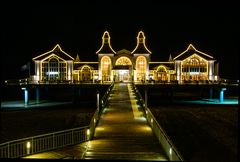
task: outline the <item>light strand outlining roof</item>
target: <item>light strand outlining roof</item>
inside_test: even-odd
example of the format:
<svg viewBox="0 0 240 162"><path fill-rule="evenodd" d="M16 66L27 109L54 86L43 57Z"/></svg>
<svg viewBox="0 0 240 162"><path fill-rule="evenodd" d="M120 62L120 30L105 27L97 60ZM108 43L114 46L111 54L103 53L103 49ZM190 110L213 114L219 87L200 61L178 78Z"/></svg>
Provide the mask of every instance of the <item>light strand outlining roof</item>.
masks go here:
<svg viewBox="0 0 240 162"><path fill-rule="evenodd" d="M57 49L60 49L60 51L69 57L73 60L75 59L68 54L62 50L59 44L56 44L58 45L54 45L56 46L51 50L42 54L38 56L33 58L33 60L37 60L36 59L48 54L53 52Z"/></svg>
<svg viewBox="0 0 240 162"><path fill-rule="evenodd" d="M64 62L65 62L67 61L57 55L53 53L53 54L50 55L41 60L41 62L45 62L43 61L47 60L51 58L55 58L59 61L60 60Z"/></svg>
<svg viewBox="0 0 240 162"><path fill-rule="evenodd" d="M144 47L147 52L151 54L152 52L146 47L145 42L145 36L143 31L141 31L138 33L137 40L137 45L133 51L131 52L132 54L135 53L135 52L139 47L140 42Z"/></svg>
<svg viewBox="0 0 240 162"><path fill-rule="evenodd" d="M111 46L110 39L111 39L110 35L108 31L105 31L102 37L102 45L98 51L97 50L96 54L100 53L100 52L103 48L104 46L108 44L108 46L113 53L115 54L116 53Z"/></svg>
<svg viewBox="0 0 240 162"><path fill-rule="evenodd" d="M182 59L183 62L192 58L196 57L201 59L205 61L206 63L207 61L207 60L203 58L196 54L192 54L194 55L189 56L183 60Z"/></svg>
<svg viewBox="0 0 240 162"><path fill-rule="evenodd" d="M189 44L188 48L184 51L174 58L172 59L175 60L179 57L185 53L190 50L193 50L202 54L208 57L213 58L213 57L196 49L192 44Z"/></svg>

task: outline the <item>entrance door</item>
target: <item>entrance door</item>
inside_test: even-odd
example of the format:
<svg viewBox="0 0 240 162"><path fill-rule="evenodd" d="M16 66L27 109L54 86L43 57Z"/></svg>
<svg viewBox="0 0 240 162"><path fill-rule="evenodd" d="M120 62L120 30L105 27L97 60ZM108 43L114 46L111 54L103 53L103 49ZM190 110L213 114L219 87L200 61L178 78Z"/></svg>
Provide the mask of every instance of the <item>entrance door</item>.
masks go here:
<svg viewBox="0 0 240 162"><path fill-rule="evenodd" d="M119 80L125 82L129 81L129 70L119 70Z"/></svg>
<svg viewBox="0 0 240 162"><path fill-rule="evenodd" d="M118 82L129 82L130 80L129 70L116 70L116 76L115 81Z"/></svg>

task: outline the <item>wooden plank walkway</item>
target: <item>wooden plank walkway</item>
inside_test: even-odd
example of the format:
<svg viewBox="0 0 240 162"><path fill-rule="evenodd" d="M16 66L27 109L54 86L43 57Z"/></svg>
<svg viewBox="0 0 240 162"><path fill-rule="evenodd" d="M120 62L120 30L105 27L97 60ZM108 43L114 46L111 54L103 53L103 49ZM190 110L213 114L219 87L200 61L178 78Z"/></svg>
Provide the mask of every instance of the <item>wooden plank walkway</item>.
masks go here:
<svg viewBox="0 0 240 162"><path fill-rule="evenodd" d="M142 110L137 103L135 95L132 89L131 84L123 83L119 83L114 85L109 98L109 102L108 107L105 108L102 114L97 127L96 128L93 140L78 145L66 147L62 149L45 153L28 156L28 158L39 158L43 157L45 158L49 156L49 158L62 158L66 157L78 159L97 159L101 160L105 159L134 160L149 160L164 161L169 160L165 154L162 148L154 134L151 128L148 124Z"/></svg>

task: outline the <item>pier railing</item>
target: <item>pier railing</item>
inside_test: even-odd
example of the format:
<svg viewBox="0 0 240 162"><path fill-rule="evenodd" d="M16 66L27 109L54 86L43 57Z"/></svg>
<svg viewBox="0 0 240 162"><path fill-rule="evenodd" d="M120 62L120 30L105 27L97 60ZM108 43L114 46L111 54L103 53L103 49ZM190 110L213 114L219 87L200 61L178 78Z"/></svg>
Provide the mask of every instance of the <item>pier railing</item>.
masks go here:
<svg viewBox="0 0 240 162"><path fill-rule="evenodd" d="M138 99L145 112L147 120L159 141L165 152L171 161L183 161L183 159L176 147L175 147L173 143L163 129L159 124L154 116L150 110L150 109L145 107L145 104L141 94L140 93L134 83L132 85L134 90L136 93Z"/></svg>
<svg viewBox="0 0 240 162"><path fill-rule="evenodd" d="M82 127L75 128L56 132L41 135L14 140L0 144L0 158L17 158L37 153L48 151L67 146L72 145L78 144L88 140L92 139L94 135L95 128L98 122L100 115L100 110L98 109L97 108L93 116L89 125ZM113 82L105 93L101 99L102 105L103 106L107 105L107 100L111 90L113 86Z"/></svg>
<svg viewBox="0 0 240 162"><path fill-rule="evenodd" d="M78 144L85 141L89 140L90 137L89 126L84 126L86 127L82 127L71 129L55 132L36 136L25 138L20 139L7 142L0 144L0 158L17 158L32 154L51 150L59 148L70 145Z"/></svg>
<svg viewBox="0 0 240 162"><path fill-rule="evenodd" d="M106 106L108 102L108 98L112 89L114 85L114 82L112 82L110 86L105 93L101 99L101 109L102 109Z"/></svg>

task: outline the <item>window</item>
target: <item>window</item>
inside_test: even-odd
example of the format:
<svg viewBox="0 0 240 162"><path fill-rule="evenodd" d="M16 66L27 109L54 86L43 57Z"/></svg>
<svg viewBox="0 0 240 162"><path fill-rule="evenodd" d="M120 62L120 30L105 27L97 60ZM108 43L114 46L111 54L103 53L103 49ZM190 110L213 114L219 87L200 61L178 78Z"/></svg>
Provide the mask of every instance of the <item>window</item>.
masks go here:
<svg viewBox="0 0 240 162"><path fill-rule="evenodd" d="M110 81L111 64L111 60L110 57L106 56L104 56L103 58L102 56L101 63L102 78L103 81Z"/></svg>
<svg viewBox="0 0 240 162"><path fill-rule="evenodd" d="M146 76L146 68L147 64L146 64L147 62L145 57L143 56L139 56L136 60L136 67L137 81L140 81L145 80Z"/></svg>

